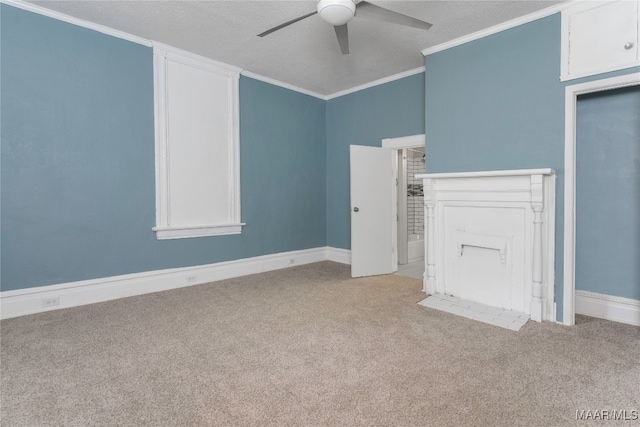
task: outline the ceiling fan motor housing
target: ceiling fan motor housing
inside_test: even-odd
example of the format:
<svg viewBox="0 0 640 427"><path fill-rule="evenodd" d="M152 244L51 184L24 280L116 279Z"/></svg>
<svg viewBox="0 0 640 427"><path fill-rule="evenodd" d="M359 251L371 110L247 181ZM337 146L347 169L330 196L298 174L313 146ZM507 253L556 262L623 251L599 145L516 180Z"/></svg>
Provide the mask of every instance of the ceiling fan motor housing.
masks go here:
<svg viewBox="0 0 640 427"><path fill-rule="evenodd" d="M322 20L330 24L336 26L340 26L345 24L351 20L355 15L356 5L353 0L319 0L317 4L317 11Z"/></svg>

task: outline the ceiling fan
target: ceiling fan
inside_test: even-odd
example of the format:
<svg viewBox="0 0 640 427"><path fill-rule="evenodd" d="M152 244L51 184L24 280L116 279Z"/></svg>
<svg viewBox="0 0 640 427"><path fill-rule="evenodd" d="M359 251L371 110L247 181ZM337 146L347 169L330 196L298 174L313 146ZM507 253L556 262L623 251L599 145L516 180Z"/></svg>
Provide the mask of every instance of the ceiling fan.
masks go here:
<svg viewBox="0 0 640 427"><path fill-rule="evenodd" d="M433 26L430 23L380 7L366 1L346 0L319 0L317 3L317 10L288 21L272 28L262 33L258 34L259 37L264 37L274 32L311 16L317 14L326 22L334 26L335 31L342 54L349 54L349 47L347 23L355 17L381 22L386 22L427 30Z"/></svg>

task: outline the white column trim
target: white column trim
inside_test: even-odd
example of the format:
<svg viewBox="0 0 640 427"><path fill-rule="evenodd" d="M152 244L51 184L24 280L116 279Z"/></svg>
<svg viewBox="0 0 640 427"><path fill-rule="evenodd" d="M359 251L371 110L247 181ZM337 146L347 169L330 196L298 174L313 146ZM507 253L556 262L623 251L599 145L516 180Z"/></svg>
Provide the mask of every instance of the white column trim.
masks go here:
<svg viewBox="0 0 640 427"><path fill-rule="evenodd" d="M437 240L435 222L435 203L436 201L435 190L436 183L430 179L424 179L423 186L425 217L425 259L426 263L423 284L423 288L425 293L432 295L436 293L444 293L444 289L439 286L436 274L436 250Z"/></svg>
<svg viewBox="0 0 640 427"><path fill-rule="evenodd" d="M533 232L532 265L532 300L530 306L530 316L533 321L541 322L543 317L543 287L543 264L542 241L542 229L544 204L543 202L544 198L543 191L544 177L541 175L531 175L531 202L533 213Z"/></svg>

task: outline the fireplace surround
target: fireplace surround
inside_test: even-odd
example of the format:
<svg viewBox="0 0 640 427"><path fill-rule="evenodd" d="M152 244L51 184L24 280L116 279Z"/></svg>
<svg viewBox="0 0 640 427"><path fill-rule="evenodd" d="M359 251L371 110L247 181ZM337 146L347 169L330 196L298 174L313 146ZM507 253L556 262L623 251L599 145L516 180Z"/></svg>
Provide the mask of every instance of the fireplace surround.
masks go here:
<svg viewBox="0 0 640 427"><path fill-rule="evenodd" d="M431 295L444 294L500 308L525 313L534 321L555 320L554 287L555 194L556 176L553 169L528 169L473 172L421 174L415 177L423 180L425 213L425 255L424 292Z"/></svg>

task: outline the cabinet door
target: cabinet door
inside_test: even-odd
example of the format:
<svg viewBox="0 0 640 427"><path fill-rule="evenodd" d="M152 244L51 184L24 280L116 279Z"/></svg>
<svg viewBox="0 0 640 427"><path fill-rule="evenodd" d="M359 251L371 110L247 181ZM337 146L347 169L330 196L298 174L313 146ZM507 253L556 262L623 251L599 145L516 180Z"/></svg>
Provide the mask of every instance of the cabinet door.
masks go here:
<svg viewBox="0 0 640 427"><path fill-rule="evenodd" d="M586 76L640 65L638 61L638 1L620 0L611 2L587 2L566 10L563 14L563 45L565 57L563 61L563 80Z"/></svg>

